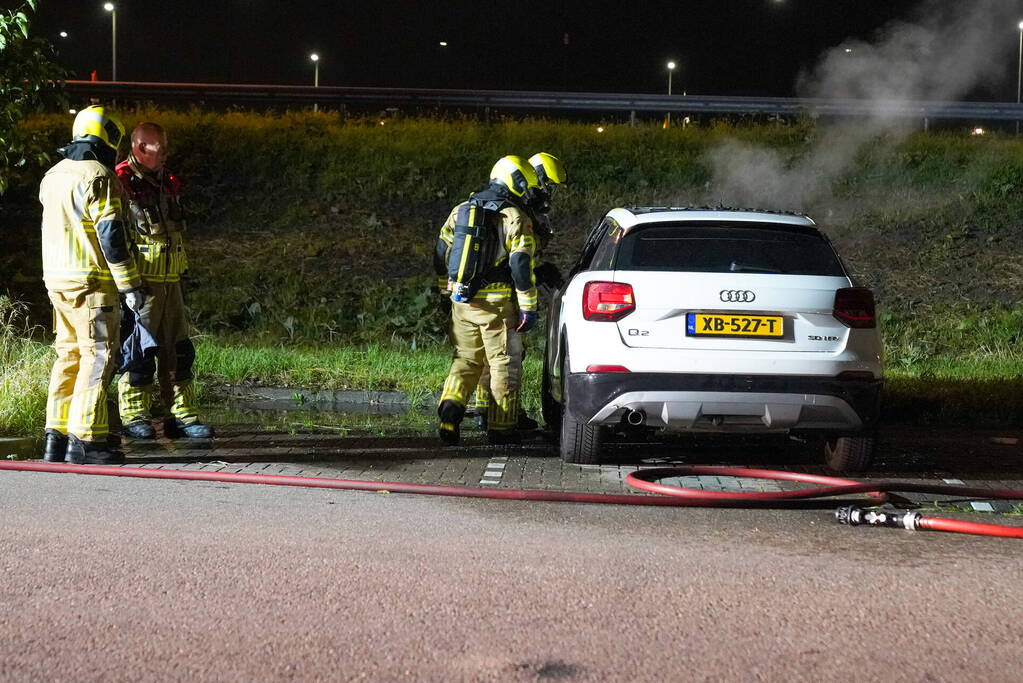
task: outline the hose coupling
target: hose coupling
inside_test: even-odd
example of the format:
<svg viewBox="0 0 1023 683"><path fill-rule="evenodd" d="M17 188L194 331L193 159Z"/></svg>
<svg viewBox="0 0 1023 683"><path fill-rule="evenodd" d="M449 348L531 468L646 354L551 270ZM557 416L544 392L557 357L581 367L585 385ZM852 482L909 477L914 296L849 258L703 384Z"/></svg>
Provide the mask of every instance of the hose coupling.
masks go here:
<svg viewBox="0 0 1023 683"><path fill-rule="evenodd" d="M895 509L891 510L869 509L856 506L845 506L837 509L835 513L838 523L853 526L865 525L907 529L912 530L919 528L919 522L921 515L913 511Z"/></svg>

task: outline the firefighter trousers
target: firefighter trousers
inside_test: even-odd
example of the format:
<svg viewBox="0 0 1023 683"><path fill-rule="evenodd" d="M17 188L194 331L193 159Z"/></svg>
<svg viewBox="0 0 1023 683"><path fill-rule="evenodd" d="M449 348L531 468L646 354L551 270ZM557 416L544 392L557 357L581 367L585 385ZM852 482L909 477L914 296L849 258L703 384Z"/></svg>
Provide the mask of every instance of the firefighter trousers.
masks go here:
<svg viewBox="0 0 1023 683"><path fill-rule="evenodd" d="M518 324L515 301L474 301L467 303L452 303L451 338L455 349L453 361L440 401L451 401L464 409L478 384L485 367L489 366L491 400L487 410L489 430L498 431L511 429L517 424L522 356L521 339L515 328Z"/></svg>
<svg viewBox="0 0 1023 683"><path fill-rule="evenodd" d="M488 412L491 401L490 386L490 372L489 365L484 365L475 393L474 404L474 408L477 414L483 414ZM520 334L520 339L522 342L522 361L524 362L526 351L524 340Z"/></svg>
<svg viewBox="0 0 1023 683"><path fill-rule="evenodd" d="M189 337L190 330L180 282L154 284L147 282L148 296L139 316L142 323L155 338L160 347L159 355L138 372L123 372L118 382L119 412L122 423L149 419L157 379L163 405L170 415L186 423L196 422L198 418L192 371L195 355L194 347Z"/></svg>
<svg viewBox="0 0 1023 683"><path fill-rule="evenodd" d="M74 436L84 441L104 441L108 434L107 389L114 369L115 355L119 345L119 296L111 283L109 290L91 285L78 290L48 291L53 306L56 360L52 369L48 391L46 428Z"/></svg>

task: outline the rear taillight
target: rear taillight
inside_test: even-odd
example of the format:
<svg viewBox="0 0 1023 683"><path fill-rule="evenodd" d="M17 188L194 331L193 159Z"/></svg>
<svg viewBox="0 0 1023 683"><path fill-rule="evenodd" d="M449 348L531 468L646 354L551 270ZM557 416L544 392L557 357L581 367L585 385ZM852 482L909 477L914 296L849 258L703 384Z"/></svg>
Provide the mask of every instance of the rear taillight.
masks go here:
<svg viewBox="0 0 1023 683"><path fill-rule="evenodd" d="M873 293L869 288L856 288L844 288L836 291L833 314L835 318L850 328L876 328L875 302Z"/></svg>
<svg viewBox="0 0 1023 683"><path fill-rule="evenodd" d="M586 367L586 372L591 373L626 373L630 372L626 367L619 365L611 365L593 364Z"/></svg>
<svg viewBox="0 0 1023 683"><path fill-rule="evenodd" d="M635 301L632 286L625 283L603 282L587 282L583 294L583 315L586 320L595 321L616 321L623 318L635 310Z"/></svg>

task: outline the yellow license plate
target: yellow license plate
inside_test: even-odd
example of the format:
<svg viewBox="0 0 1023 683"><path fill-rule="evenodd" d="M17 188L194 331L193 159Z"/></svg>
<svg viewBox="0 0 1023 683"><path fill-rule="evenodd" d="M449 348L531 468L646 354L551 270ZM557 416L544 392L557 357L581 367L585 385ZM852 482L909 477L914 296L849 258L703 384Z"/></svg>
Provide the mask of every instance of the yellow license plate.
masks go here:
<svg viewBox="0 0 1023 683"><path fill-rule="evenodd" d="M731 336L780 338L784 336L783 318L779 316L747 315L739 314L718 314L688 313L687 318L686 336Z"/></svg>

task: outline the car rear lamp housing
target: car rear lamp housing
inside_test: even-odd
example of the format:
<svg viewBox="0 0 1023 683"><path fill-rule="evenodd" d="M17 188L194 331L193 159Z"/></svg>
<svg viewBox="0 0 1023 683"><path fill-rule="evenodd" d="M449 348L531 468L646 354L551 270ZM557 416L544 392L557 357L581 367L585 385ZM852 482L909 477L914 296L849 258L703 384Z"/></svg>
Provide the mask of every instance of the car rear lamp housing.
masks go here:
<svg viewBox="0 0 1023 683"><path fill-rule="evenodd" d="M633 289L631 284L600 281L592 281L585 285L583 293L583 316L585 320L611 322L617 321L625 317L634 311L636 307Z"/></svg>
<svg viewBox="0 0 1023 683"><path fill-rule="evenodd" d="M833 313L834 317L848 327L853 328L876 328L876 309L874 296L871 289L860 287L838 289L836 292Z"/></svg>
<svg viewBox="0 0 1023 683"><path fill-rule="evenodd" d="M586 373L626 373L630 372L629 369L624 366L618 365L596 364L592 364L586 367Z"/></svg>

